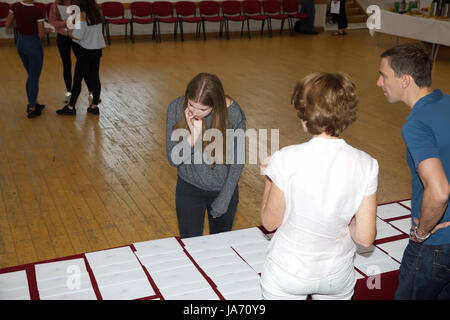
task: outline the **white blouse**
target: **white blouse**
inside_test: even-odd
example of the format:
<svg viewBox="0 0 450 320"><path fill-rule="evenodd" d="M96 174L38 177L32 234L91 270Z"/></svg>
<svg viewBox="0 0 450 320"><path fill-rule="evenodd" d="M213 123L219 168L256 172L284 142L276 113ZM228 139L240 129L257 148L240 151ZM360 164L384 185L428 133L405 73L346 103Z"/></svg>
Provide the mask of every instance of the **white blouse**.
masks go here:
<svg viewBox="0 0 450 320"><path fill-rule="evenodd" d="M332 139L316 137L305 143L286 147L274 153L264 173L284 192L286 207L282 222L271 241L267 256L282 269L294 276L303 279L318 279L335 274L353 262L355 245L351 237L348 225L360 206L364 197L377 191L378 162L366 153L349 145L342 139Z"/></svg>

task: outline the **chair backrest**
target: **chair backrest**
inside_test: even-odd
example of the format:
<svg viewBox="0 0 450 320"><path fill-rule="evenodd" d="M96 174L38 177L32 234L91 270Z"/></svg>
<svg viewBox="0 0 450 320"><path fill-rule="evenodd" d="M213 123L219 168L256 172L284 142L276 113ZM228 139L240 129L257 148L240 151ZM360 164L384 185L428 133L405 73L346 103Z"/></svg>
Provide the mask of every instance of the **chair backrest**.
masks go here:
<svg viewBox="0 0 450 320"><path fill-rule="evenodd" d="M264 12L270 14L274 14L281 13L281 2L278 0L264 0L263 3L263 8Z"/></svg>
<svg viewBox="0 0 450 320"><path fill-rule="evenodd" d="M153 3L153 7L154 13L156 16L163 17L173 16L174 6L173 8L173 3L168 1L157 1Z"/></svg>
<svg viewBox="0 0 450 320"><path fill-rule="evenodd" d="M124 8L122 3L121 2L113 1L102 2L101 5L102 10L104 18L118 18L118 17L122 18L124 15Z"/></svg>
<svg viewBox="0 0 450 320"><path fill-rule="evenodd" d="M153 15L153 5L151 2L143 1L135 1L130 4L130 11L132 16L141 17L148 17Z"/></svg>
<svg viewBox="0 0 450 320"><path fill-rule="evenodd" d="M242 11L242 9L240 1L236 0L224 0L222 3L222 12L224 16L227 15L240 15Z"/></svg>
<svg viewBox="0 0 450 320"><path fill-rule="evenodd" d="M243 3L243 10L244 14L261 14L261 5L260 1L256 0L244 0Z"/></svg>
<svg viewBox="0 0 450 320"><path fill-rule="evenodd" d="M195 16L196 14L196 7L194 2L192 1L179 1L177 2L176 3L176 12L178 16L188 17L189 16Z"/></svg>
<svg viewBox="0 0 450 320"><path fill-rule="evenodd" d="M4 19L8 17L9 13L9 9L10 7L8 3L0 2L0 19Z"/></svg>
<svg viewBox="0 0 450 320"><path fill-rule="evenodd" d="M218 2L214 1L207 0L205 1L201 1L199 4L199 8L201 16L202 15L210 16L219 15L220 13L220 7Z"/></svg>
<svg viewBox="0 0 450 320"><path fill-rule="evenodd" d="M283 0L283 12L286 13L298 13L299 11L299 4L298 0Z"/></svg>

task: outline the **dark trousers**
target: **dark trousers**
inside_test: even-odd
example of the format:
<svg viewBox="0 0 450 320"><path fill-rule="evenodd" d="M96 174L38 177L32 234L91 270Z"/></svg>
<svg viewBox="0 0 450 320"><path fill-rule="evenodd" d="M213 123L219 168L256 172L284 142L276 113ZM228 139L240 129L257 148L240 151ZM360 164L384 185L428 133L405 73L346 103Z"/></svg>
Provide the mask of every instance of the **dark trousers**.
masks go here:
<svg viewBox="0 0 450 320"><path fill-rule="evenodd" d="M72 65L71 56L72 40L70 37L59 34L57 34L57 45L62 62L63 66L63 76L66 88L67 91L71 91L72 83L72 71L71 73Z"/></svg>
<svg viewBox="0 0 450 320"><path fill-rule="evenodd" d="M33 108L36 106L37 99L39 90L39 80L43 64L43 51L41 41L37 34L33 35L28 35L18 34L17 42L16 44L19 55L26 70L28 75L26 83L26 90L28 102L28 105Z"/></svg>
<svg viewBox="0 0 450 320"><path fill-rule="evenodd" d="M437 246L416 243L410 240L404 252L400 267L399 282L395 295L395 300L450 300L450 244L446 244Z"/></svg>
<svg viewBox="0 0 450 320"><path fill-rule="evenodd" d="M345 0L340 0L340 6L339 13L336 17L337 22L338 26L338 29L344 29L348 27L347 20L345 5Z"/></svg>
<svg viewBox="0 0 450 320"><path fill-rule="evenodd" d="M204 221L205 211L207 211L210 231L210 234L231 231L234 218L237 208L239 196L237 186L230 201L227 212L220 217L214 218L210 215L211 209L211 205L220 192L218 191L207 191L196 187L178 177L176 188L176 208L180 237L185 238L199 236L203 236Z"/></svg>
<svg viewBox="0 0 450 320"><path fill-rule="evenodd" d="M92 88L93 100L92 104L98 105L101 89L101 85L99 75L100 60L102 55L102 49L92 50L85 49L73 41L73 47L77 60L75 66L74 76L72 89L72 93L69 105L75 107L79 95L81 91L82 80L84 77L90 91Z"/></svg>

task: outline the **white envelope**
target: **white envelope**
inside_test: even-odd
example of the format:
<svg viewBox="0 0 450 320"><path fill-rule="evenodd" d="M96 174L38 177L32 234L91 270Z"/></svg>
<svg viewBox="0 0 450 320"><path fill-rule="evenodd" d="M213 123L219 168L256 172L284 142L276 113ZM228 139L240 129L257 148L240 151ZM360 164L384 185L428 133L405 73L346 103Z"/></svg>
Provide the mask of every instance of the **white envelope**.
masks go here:
<svg viewBox="0 0 450 320"><path fill-rule="evenodd" d="M133 244L137 252L143 255L150 255L165 254L171 252L182 251L183 249L178 241L174 236L169 238L159 239L155 240L151 240L142 242L138 242Z"/></svg>
<svg viewBox="0 0 450 320"><path fill-rule="evenodd" d="M222 294L226 300L262 300L263 298L260 288L254 288L252 289L235 292L227 293Z"/></svg>
<svg viewBox="0 0 450 320"><path fill-rule="evenodd" d="M388 253L388 254L399 262L403 261L402 260L403 254L405 249L409 242L409 238L405 238L400 240L389 242L383 244L377 245L379 247Z"/></svg>
<svg viewBox="0 0 450 320"><path fill-rule="evenodd" d="M173 286L165 288L158 288L161 293L164 297L174 296L192 292L200 291L206 289L211 288L211 286L206 280L204 281L196 282L194 283L182 284L178 286Z"/></svg>
<svg viewBox="0 0 450 320"><path fill-rule="evenodd" d="M236 272L238 273L243 272L250 271L254 272L254 270L246 263L242 260L238 262L226 265L219 265L205 266L201 269L211 278L215 276L219 276Z"/></svg>
<svg viewBox="0 0 450 320"><path fill-rule="evenodd" d="M402 216L406 216L411 214L410 210L409 210L402 206L397 203L391 203L393 204L379 205L377 208L377 216L381 218L382 219L388 219Z"/></svg>
<svg viewBox="0 0 450 320"><path fill-rule="evenodd" d="M376 222L376 227L377 231L376 240L390 237L403 234L401 232L394 228L388 223L384 221L377 217Z"/></svg>
<svg viewBox="0 0 450 320"><path fill-rule="evenodd" d="M181 239L185 246L184 247L187 251L192 252L202 250L209 250L213 249L226 248L231 247L224 239L220 234L214 234L212 235L207 235L182 239Z"/></svg>
<svg viewBox="0 0 450 320"><path fill-rule="evenodd" d="M223 256L217 257L213 257L202 259L196 260L196 263L203 269L206 267L217 266L221 266L229 264L237 263L242 262L242 259L235 253L232 255Z"/></svg>
<svg viewBox="0 0 450 320"><path fill-rule="evenodd" d="M411 224L412 226L411 219L412 218L406 218L404 219L396 220L389 222L391 224L402 231L403 232L408 235L410 234Z"/></svg>
<svg viewBox="0 0 450 320"><path fill-rule="evenodd" d="M389 256L389 259L376 261L363 264L359 265L358 269L366 275L371 276L397 270L400 268L400 264L391 258Z"/></svg>
<svg viewBox="0 0 450 320"><path fill-rule="evenodd" d="M25 270L19 270L21 271L17 271L6 273L0 274L0 292L16 289L21 288L26 288L28 291L28 281L27 277L26 272Z"/></svg>
<svg viewBox="0 0 450 320"><path fill-rule="evenodd" d="M88 262L92 269L104 266L120 263L124 263L129 261L133 261L137 259L129 246L127 246L118 248L99 251L87 253L85 255L88 261Z"/></svg>
<svg viewBox="0 0 450 320"><path fill-rule="evenodd" d="M251 265L254 263L256 264L261 263L265 261L267 251L265 250L261 251L251 252L240 253L241 258L245 260L244 261Z"/></svg>
<svg viewBox="0 0 450 320"><path fill-rule="evenodd" d="M411 209L411 200L407 200L407 201L400 202L401 204L406 206L407 207Z"/></svg>
<svg viewBox="0 0 450 320"><path fill-rule="evenodd" d="M97 283L99 287L103 287L115 285L122 283L126 283L131 282L138 280L149 281L147 276L142 268L137 269L124 272L112 273L104 275L99 275L94 272L95 278Z"/></svg>
<svg viewBox="0 0 450 320"><path fill-rule="evenodd" d="M110 274L114 274L124 272L130 271L143 268L137 259L133 260L135 261L129 261L121 263L111 263L113 264L92 268L92 269L96 277L101 276L105 276Z"/></svg>
<svg viewBox="0 0 450 320"><path fill-rule="evenodd" d="M211 287L197 291L191 292L187 292L182 294L169 296L164 296L165 300L219 300L219 298L215 292Z"/></svg>
<svg viewBox="0 0 450 320"><path fill-rule="evenodd" d="M62 293L58 295L44 296L40 296L41 301L42 300L97 300L97 298L93 289L91 288L92 289L76 291L72 292Z"/></svg>
<svg viewBox="0 0 450 320"><path fill-rule="evenodd" d="M37 280L37 287L40 292L48 290L51 290L59 288L60 291L71 291L70 287L75 287L79 285L79 289L84 289L91 288L92 286L90 277L88 273L82 273L78 275L67 274L56 278L41 280ZM79 279L73 278L79 276Z"/></svg>
<svg viewBox="0 0 450 320"><path fill-rule="evenodd" d="M267 242L260 242L244 244L234 245L233 248L238 254L250 252L261 251L267 251L270 241L265 241Z"/></svg>
<svg viewBox="0 0 450 320"><path fill-rule="evenodd" d="M99 288L103 300L130 300L143 298L152 296L156 295L148 279L141 279L133 281Z"/></svg>
<svg viewBox="0 0 450 320"><path fill-rule="evenodd" d="M220 233L220 235L226 239L231 246L256 242L267 242L269 241L264 235L260 229L256 227L252 228L231 231Z"/></svg>
<svg viewBox="0 0 450 320"><path fill-rule="evenodd" d="M217 286L218 291L223 295L228 294L226 293L244 292L249 290L256 289L260 288L260 280L259 278L257 279L251 279L232 283L219 286Z"/></svg>
<svg viewBox="0 0 450 320"><path fill-rule="evenodd" d="M221 286L232 283L248 280L256 280L261 278L259 276L255 271L251 270L246 270L248 271L241 272L227 273L223 275L217 276L212 276L210 277L212 281L217 285L215 286Z"/></svg>
<svg viewBox="0 0 450 320"><path fill-rule="evenodd" d="M387 260L391 259L391 257L376 247L373 251L361 254L357 254L355 255L354 264L359 270L359 266L362 265L373 263L380 261Z"/></svg>
<svg viewBox="0 0 450 320"><path fill-rule="evenodd" d="M187 258L189 261L189 259L186 254L182 251L166 253L167 254L147 255L143 254L139 251L136 251L135 254L143 265L150 266L162 263L173 261L175 261Z"/></svg>
<svg viewBox="0 0 450 320"><path fill-rule="evenodd" d="M194 251L193 252L189 251L188 252L195 261L199 260L206 259L213 257L219 257L229 255L234 255L236 254L234 250L230 247L229 246L225 248L210 249Z"/></svg>
<svg viewBox="0 0 450 320"><path fill-rule="evenodd" d="M57 299L56 296L64 296L65 298L70 300L70 296L74 296L79 297L72 300L76 300L83 299L80 297L85 297L88 299L93 295L95 300L97 299L94 291L92 286L89 282L89 286L80 286L80 289L70 289L67 287L57 287L45 290L39 290L39 296L41 300L52 299Z"/></svg>
<svg viewBox="0 0 450 320"><path fill-rule="evenodd" d="M193 265L171 270L154 273L150 273L151 276L158 288L166 288L175 286L179 286L185 284L207 281L205 279L197 269L194 265Z"/></svg>
<svg viewBox="0 0 450 320"><path fill-rule="evenodd" d="M87 273L85 261L82 257L78 259L73 259L54 262L47 263L43 263L35 264L36 279L38 282L44 280L58 278L62 277L60 276L71 275L80 273Z"/></svg>
<svg viewBox="0 0 450 320"><path fill-rule="evenodd" d="M4 290L3 286L1 290L0 288L0 300L29 300L31 299L28 287L19 287L17 288Z"/></svg>
<svg viewBox="0 0 450 320"><path fill-rule="evenodd" d="M151 274L159 272L167 271L176 269L181 268L187 266L193 266L193 265L190 259L186 256L184 256L184 258L178 260L168 261L156 264L146 265L144 265L149 272Z"/></svg>

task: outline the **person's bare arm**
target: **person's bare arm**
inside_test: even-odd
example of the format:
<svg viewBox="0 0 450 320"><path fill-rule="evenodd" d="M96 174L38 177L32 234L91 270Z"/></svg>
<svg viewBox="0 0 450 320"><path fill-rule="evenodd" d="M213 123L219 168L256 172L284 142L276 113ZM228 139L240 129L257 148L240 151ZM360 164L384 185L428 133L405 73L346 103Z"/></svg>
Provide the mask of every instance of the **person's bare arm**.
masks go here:
<svg viewBox="0 0 450 320"><path fill-rule="evenodd" d="M10 11L7 18L5 22L5 27L9 29L10 28L14 27L14 14Z"/></svg>
<svg viewBox="0 0 450 320"><path fill-rule="evenodd" d="M421 213L416 232L419 237L424 238L429 234L434 232L443 227L448 227L450 223L444 223L438 224L444 213L447 207L450 193L450 187L444 170L441 161L437 158L429 158L419 163L418 168L418 173L422 182L424 187L424 191L422 199ZM413 241L421 242L421 240L411 236Z"/></svg>
<svg viewBox="0 0 450 320"><path fill-rule="evenodd" d="M350 233L352 238L356 243L365 247L369 247L375 239L376 235L376 214L377 210L376 199L376 193L372 194L364 197L359 209L355 215L352 219L349 225Z"/></svg>

